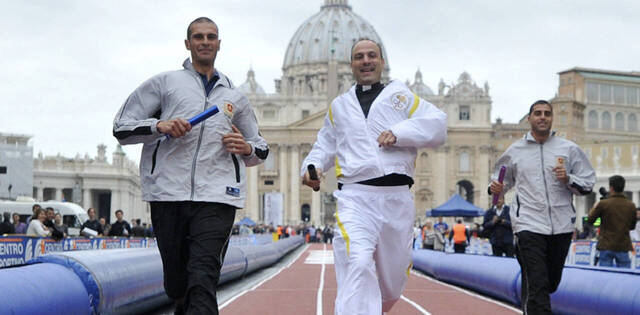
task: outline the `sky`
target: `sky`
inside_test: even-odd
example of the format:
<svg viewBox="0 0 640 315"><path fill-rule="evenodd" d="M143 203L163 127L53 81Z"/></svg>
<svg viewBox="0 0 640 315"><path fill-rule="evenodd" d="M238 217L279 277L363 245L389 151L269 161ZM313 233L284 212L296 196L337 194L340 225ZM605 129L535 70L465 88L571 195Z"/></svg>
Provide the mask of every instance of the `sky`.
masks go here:
<svg viewBox="0 0 640 315"><path fill-rule="evenodd" d="M129 94L144 81L157 73L181 68L182 62L188 55L183 43L188 23L198 16L208 16L219 24L222 43L215 65L238 85L244 82L249 66L254 69L258 83L269 93L274 93L274 79L279 78L286 48L295 31L305 20L319 11L324 0L233 0L150 1L40 0L22 1L0 0L0 132L32 135L34 154L73 156L96 155L98 143L106 144L109 158L117 143L112 134L112 123L115 114ZM421 70L425 83L435 91L441 78L448 84L455 82L463 71L467 71L479 86L489 83L492 100L492 121L499 117L505 122L517 122L526 112L533 100L554 98L558 84L557 72L577 66L622 71L640 71L640 1L559 1L555 0L525 1L499 0L495 1L349 0L354 12L369 22L380 36L386 49L391 78L413 81L417 68ZM135 161L139 158L141 145L125 146L126 154Z"/></svg>

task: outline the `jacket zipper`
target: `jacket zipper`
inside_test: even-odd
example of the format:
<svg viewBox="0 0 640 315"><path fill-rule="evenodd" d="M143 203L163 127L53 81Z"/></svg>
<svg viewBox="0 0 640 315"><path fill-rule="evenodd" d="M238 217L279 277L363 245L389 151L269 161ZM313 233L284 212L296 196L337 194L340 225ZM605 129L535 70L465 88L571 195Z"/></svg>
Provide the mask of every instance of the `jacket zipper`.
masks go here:
<svg viewBox="0 0 640 315"><path fill-rule="evenodd" d="M231 154L231 155L233 162L235 171L236 181L238 183L240 183L240 179L239 164L238 160L235 154Z"/></svg>
<svg viewBox="0 0 640 315"><path fill-rule="evenodd" d="M543 150L543 144L540 144L541 164L543 179L543 181L545 189L545 193L547 201L549 218L550 219L551 231L552 236L553 234L553 223L551 213L551 207L546 179L546 175L544 168L545 168Z"/></svg>
<svg viewBox="0 0 640 315"><path fill-rule="evenodd" d="M156 146L152 155L152 165L150 174L153 174L155 169L156 164L156 160L157 154L161 140L158 140Z"/></svg>
<svg viewBox="0 0 640 315"><path fill-rule="evenodd" d="M519 197L520 196L516 196L517 207L516 216L517 217L519 217L520 204Z"/></svg>
<svg viewBox="0 0 640 315"><path fill-rule="evenodd" d="M196 148L192 163L191 178L191 194L190 199L193 200L195 193L195 174L197 159L202 140L202 136L204 131L206 121L202 121L201 124L200 131ZM195 78L201 86L203 90L205 99L204 102L204 106L203 111L207 109L208 99L207 95L206 90L200 79L201 78Z"/></svg>

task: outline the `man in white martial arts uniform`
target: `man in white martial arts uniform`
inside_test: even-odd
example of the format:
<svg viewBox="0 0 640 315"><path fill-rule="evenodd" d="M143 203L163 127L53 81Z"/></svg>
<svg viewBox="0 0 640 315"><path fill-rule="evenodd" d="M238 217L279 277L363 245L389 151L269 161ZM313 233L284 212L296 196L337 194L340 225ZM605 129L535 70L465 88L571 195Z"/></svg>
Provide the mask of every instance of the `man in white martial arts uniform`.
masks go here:
<svg viewBox="0 0 640 315"><path fill-rule="evenodd" d="M406 283L410 266L415 207L410 188L418 148L439 146L446 141L446 114L411 92L402 82L394 80L385 86L380 83L384 62L379 44L367 39L361 39L352 47L351 66L357 84L332 102L314 146L302 165L303 184L316 189L320 184L322 171L335 166L339 189L333 193L338 200L337 211L335 215L337 225L333 245L338 290L335 305L335 314L380 314L389 310L400 297ZM311 180L307 165L314 165L319 175L318 180Z"/></svg>

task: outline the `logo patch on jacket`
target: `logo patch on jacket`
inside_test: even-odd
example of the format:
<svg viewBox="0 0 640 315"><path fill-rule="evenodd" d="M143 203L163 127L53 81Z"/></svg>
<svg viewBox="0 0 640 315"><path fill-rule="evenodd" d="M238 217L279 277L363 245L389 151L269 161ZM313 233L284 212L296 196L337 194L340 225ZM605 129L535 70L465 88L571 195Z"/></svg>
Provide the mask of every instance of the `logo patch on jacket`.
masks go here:
<svg viewBox="0 0 640 315"><path fill-rule="evenodd" d="M234 114L234 106L231 102L227 101L224 101L223 106L222 105L224 114L230 118L232 118Z"/></svg>
<svg viewBox="0 0 640 315"><path fill-rule="evenodd" d="M226 194L236 197L239 197L240 193L240 189L238 188L227 186L226 189Z"/></svg>
<svg viewBox="0 0 640 315"><path fill-rule="evenodd" d="M396 92L398 93L394 93L391 97L391 103L393 108L398 111L401 111L407 108L409 104L409 97L400 92Z"/></svg>

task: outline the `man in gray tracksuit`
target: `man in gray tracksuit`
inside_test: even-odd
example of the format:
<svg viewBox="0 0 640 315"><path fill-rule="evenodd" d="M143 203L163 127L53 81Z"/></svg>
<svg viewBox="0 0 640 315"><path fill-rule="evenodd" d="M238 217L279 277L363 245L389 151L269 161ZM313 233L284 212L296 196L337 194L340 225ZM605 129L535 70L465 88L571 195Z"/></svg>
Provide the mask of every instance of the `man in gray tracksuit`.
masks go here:
<svg viewBox="0 0 640 315"><path fill-rule="evenodd" d="M522 271L522 305L524 314L551 314L549 294L556 290L560 282L565 260L570 244L576 218L576 214L572 204L573 194L580 195L590 194L595 181L595 173L586 155L576 144L568 140L554 135L551 131L553 119L553 110L551 104L541 99L531 106L528 120L531 126L530 132L510 146L497 161L489 190L493 194L503 193L512 188L516 189L515 204L512 208L511 219L514 232L516 236L516 255ZM503 184L497 182L500 166L507 166Z"/></svg>
<svg viewBox="0 0 640 315"><path fill-rule="evenodd" d="M217 25L209 18L198 18L189 25L185 45L191 53L191 60L184 60L184 69L162 73L147 80L130 95L115 117L113 133L121 144L144 143L139 167L144 199L150 202L152 221L163 263L165 292L176 302L176 313L203 314L218 314L216 288L236 209L243 207L246 193L245 166L257 165L265 160L268 154L267 143L259 136L257 121L247 98L235 90L229 79L213 67L220 45ZM218 106L219 113L192 127L186 120L213 106Z"/></svg>

